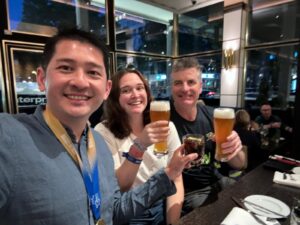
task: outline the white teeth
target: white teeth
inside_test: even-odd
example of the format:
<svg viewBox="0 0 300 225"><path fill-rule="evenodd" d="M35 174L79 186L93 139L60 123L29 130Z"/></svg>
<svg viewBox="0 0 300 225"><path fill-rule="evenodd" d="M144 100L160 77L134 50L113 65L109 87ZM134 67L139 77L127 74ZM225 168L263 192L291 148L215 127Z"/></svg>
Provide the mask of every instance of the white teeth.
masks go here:
<svg viewBox="0 0 300 225"><path fill-rule="evenodd" d="M129 104L131 105L137 105L141 104L140 100L139 102L133 102Z"/></svg>
<svg viewBox="0 0 300 225"><path fill-rule="evenodd" d="M78 100L86 100L89 99L85 96L77 96L69 95L68 98Z"/></svg>

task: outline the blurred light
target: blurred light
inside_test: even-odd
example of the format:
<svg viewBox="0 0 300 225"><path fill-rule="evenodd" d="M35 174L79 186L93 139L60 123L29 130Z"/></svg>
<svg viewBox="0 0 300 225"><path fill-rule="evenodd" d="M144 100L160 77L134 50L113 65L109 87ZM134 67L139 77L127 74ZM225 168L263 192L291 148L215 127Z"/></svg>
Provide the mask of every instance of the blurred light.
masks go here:
<svg viewBox="0 0 300 225"><path fill-rule="evenodd" d="M275 55L271 55L273 54L269 55L269 60L274 60L275 59Z"/></svg>
<svg viewBox="0 0 300 225"><path fill-rule="evenodd" d="M157 81L166 80L167 77L166 74L157 74L155 78Z"/></svg>
<svg viewBox="0 0 300 225"><path fill-rule="evenodd" d="M297 58L298 56L298 51L294 51L294 57Z"/></svg>
<svg viewBox="0 0 300 225"><path fill-rule="evenodd" d="M202 76L202 78L210 79L214 79L215 78L215 74L213 73L203 73Z"/></svg>

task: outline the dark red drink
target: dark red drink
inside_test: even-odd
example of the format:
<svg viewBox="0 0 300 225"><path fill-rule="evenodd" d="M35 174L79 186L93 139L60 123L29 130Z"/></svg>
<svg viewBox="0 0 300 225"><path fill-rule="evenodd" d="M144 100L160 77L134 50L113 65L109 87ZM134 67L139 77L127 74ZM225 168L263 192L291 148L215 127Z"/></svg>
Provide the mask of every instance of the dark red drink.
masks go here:
<svg viewBox="0 0 300 225"><path fill-rule="evenodd" d="M196 153L198 154L198 156L196 160L197 161L201 159L204 153L204 147L205 145L204 136L199 134L188 134L183 137L183 141L185 150L185 154Z"/></svg>

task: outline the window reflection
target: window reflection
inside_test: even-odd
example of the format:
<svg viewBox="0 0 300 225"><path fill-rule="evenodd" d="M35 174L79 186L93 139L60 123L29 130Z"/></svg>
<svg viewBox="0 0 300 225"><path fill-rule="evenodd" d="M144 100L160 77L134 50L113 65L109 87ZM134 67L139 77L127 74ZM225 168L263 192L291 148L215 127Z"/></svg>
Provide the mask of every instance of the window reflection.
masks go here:
<svg viewBox="0 0 300 225"><path fill-rule="evenodd" d="M1 54L0 56L0 112L4 112L5 109L4 108L5 99L4 92L4 85L3 87L4 83L3 80L2 67L2 63ZM1 53L1 49L0 47L0 51Z"/></svg>
<svg viewBox="0 0 300 225"><path fill-rule="evenodd" d="M172 55L172 26L173 13L166 10L133 0L127 0L126 2L122 0L116 0L115 3L116 7L115 12L116 36L116 48L120 50L124 50L138 52L154 53L164 55Z"/></svg>
<svg viewBox="0 0 300 225"><path fill-rule="evenodd" d="M297 64L298 54L296 46L283 46L281 47L277 47L254 50L250 50L247 52L248 58L246 74L246 79L245 100L246 106L259 105L266 101L270 101L274 107L285 107L288 105L294 105L297 79Z"/></svg>
<svg viewBox="0 0 300 225"><path fill-rule="evenodd" d="M204 100L207 105L211 105L215 106L219 105L220 97L220 85L221 63L221 54L216 55L212 56L198 57L198 59L199 63L203 66L202 71L202 83L203 81L202 89L202 93L200 94L200 98Z"/></svg>
<svg viewBox="0 0 300 225"><path fill-rule="evenodd" d="M271 1L267 0L253 0L252 11L250 14L250 22L249 26L250 34L249 43L253 44L278 41L282 41L295 38L299 38L299 29L298 29L300 22L298 15L300 14L300 1L296 0L288 1L283 1L275 0Z"/></svg>
<svg viewBox="0 0 300 225"><path fill-rule="evenodd" d="M88 31L93 32L106 39L105 6L104 0L90 1L77 0L77 1L70 0L8 0L10 29L13 31L31 33L40 34L50 36L56 33L57 28L64 27L73 27L77 26Z"/></svg>
<svg viewBox="0 0 300 225"><path fill-rule="evenodd" d="M169 99L170 95L170 80L169 76L171 69L171 59L166 59L155 57L151 57L133 56L121 54L117 54L117 70L128 67L135 68L140 71L144 75L148 82L151 90L152 96L156 99Z"/></svg>
<svg viewBox="0 0 300 225"><path fill-rule="evenodd" d="M37 105L44 104L46 103L46 98L44 93L39 91L39 90L36 78L36 70L40 63L41 51L35 51L15 49L14 48L12 58L14 63L13 68L14 79L15 85L15 91L17 98L17 104L19 112L33 112Z"/></svg>
<svg viewBox="0 0 300 225"><path fill-rule="evenodd" d="M222 48L223 32L223 2L216 4L179 15L178 38L179 54L185 54L204 51L214 50L218 50Z"/></svg>

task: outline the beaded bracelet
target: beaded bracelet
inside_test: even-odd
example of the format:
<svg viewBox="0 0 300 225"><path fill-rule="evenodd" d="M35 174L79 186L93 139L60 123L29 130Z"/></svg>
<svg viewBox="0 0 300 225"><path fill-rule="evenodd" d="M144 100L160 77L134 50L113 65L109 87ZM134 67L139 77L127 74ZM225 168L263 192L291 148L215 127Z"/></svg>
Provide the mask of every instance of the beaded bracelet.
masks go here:
<svg viewBox="0 0 300 225"><path fill-rule="evenodd" d="M137 159L133 157L127 152L123 152L122 155L124 157L129 161L135 164L139 164L137 165L141 164L142 160Z"/></svg>
<svg viewBox="0 0 300 225"><path fill-rule="evenodd" d="M147 147L146 147L142 144L141 143L137 138L133 140L133 143L140 151L145 152L147 149Z"/></svg>

